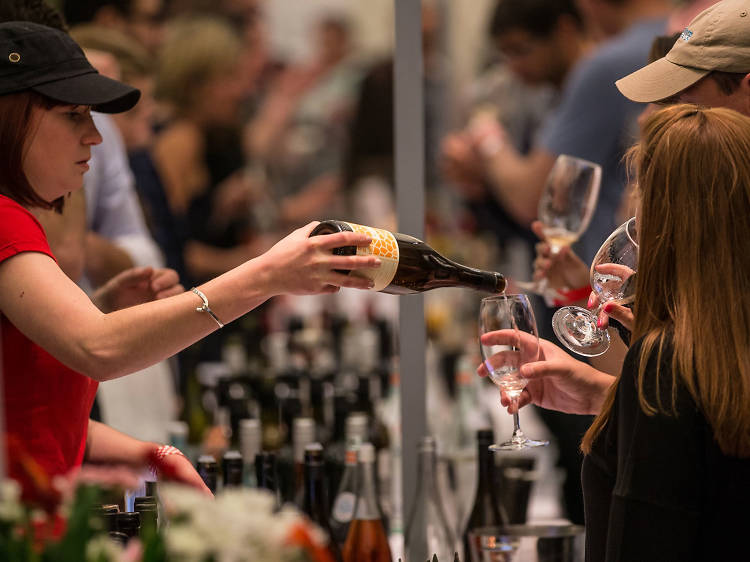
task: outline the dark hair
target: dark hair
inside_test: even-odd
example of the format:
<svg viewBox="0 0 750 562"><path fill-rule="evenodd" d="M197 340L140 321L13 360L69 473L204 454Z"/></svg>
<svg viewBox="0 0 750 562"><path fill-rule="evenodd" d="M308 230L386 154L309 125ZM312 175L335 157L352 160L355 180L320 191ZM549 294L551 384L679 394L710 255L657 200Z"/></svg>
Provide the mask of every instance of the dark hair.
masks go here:
<svg viewBox="0 0 750 562"><path fill-rule="evenodd" d="M63 13L68 24L72 26L84 23L89 23L93 21L99 10L105 7L110 7L117 11L121 16L126 17L130 15L132 8L132 0L63 0Z"/></svg>
<svg viewBox="0 0 750 562"><path fill-rule="evenodd" d="M724 95L731 95L738 89L742 81L748 73L747 72L737 73L719 71L715 70L708 75L718 86Z"/></svg>
<svg viewBox="0 0 750 562"><path fill-rule="evenodd" d="M3 0L0 3L0 22L17 21L29 21L43 25L63 31L68 31L65 22L61 14L44 0Z"/></svg>
<svg viewBox="0 0 750 562"><path fill-rule="evenodd" d="M490 22L489 31L490 37L495 38L510 30L519 29L540 37L550 36L561 16L569 16L582 28L582 19L575 5L575 0L499 0L496 5Z"/></svg>
<svg viewBox="0 0 750 562"><path fill-rule="evenodd" d="M28 145L27 141L34 125L31 118L34 108L49 109L60 104L31 90L0 96L0 146L4 147L4 154L0 161L0 193L27 207L39 207L45 209L52 209L62 213L64 198L62 197L48 203L35 192L23 170L23 162Z"/></svg>
<svg viewBox="0 0 750 562"><path fill-rule="evenodd" d="M677 32L671 35L661 35L654 38L651 45L648 57L648 62L651 63L664 57L670 51L681 34L681 32Z"/></svg>

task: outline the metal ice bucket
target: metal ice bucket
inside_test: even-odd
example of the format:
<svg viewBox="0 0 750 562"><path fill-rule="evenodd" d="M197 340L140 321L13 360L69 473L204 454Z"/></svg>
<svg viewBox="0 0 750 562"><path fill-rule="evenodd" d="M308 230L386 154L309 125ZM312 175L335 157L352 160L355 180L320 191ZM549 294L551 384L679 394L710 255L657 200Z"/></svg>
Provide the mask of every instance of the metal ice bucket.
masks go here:
<svg viewBox="0 0 750 562"><path fill-rule="evenodd" d="M584 560L584 526L566 524L509 525L502 527L485 527L472 530L469 534L471 552L469 558L470 562L579 562Z"/></svg>

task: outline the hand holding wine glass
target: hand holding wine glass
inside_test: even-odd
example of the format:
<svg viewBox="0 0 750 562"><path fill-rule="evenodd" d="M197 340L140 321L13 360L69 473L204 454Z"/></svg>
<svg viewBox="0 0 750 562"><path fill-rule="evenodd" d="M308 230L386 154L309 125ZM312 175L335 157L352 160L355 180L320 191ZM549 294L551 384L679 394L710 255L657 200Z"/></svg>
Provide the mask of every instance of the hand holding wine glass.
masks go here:
<svg viewBox="0 0 750 562"><path fill-rule="evenodd" d="M607 303L626 304L633 301L635 290L635 276L638 260L638 248L635 218L631 218L612 233L597 252L591 265L590 274L591 287L598 298L599 305L594 312L580 307L570 306L559 309L553 317L552 326L558 338L568 349L585 356L597 356L606 352L609 347L610 339L607 331L599 326L598 318L601 310Z"/></svg>
<svg viewBox="0 0 750 562"><path fill-rule="evenodd" d="M519 369L523 364L536 361L539 355L539 341L535 318L527 295L500 295L486 298L481 301L479 314L480 346L483 363L492 381L516 403L527 382L520 374ZM491 445L490 450L514 450L547 445L549 441L540 441L528 439L521 430L516 406L514 410L514 428L512 437L507 441L498 445ZM501 330L511 332L501 345L493 343L486 335Z"/></svg>
<svg viewBox="0 0 750 562"><path fill-rule="evenodd" d="M571 245L581 236L588 226L597 203L601 178L601 167L597 164L568 155L559 155L547 178L538 206L538 220L541 225L540 229L552 255L559 253L561 249ZM549 287L545 277L531 282L517 283L522 289L536 293L552 299L558 295Z"/></svg>

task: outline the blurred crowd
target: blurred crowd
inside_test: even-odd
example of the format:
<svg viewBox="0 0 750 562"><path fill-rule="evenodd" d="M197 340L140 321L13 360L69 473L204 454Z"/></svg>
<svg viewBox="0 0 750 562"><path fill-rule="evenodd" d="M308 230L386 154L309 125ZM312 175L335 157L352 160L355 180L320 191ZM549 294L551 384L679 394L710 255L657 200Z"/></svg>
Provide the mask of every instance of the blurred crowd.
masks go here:
<svg viewBox="0 0 750 562"><path fill-rule="evenodd" d="M176 270L185 288L201 283L262 253L282 234L316 219L336 218L398 231L395 217L392 56L374 60L359 53L355 28L347 13L330 11L314 22L306 58L284 61L270 46L266 14L271 0L65 0L58 4L69 32L101 73L140 88L142 99L132 110L112 116L97 114L95 120L101 136L83 192L72 196L63 216L48 216L47 231L85 216L85 228L63 230L85 240L85 265L76 255L66 259L66 238L54 250L63 269L79 283L92 289L132 266L166 266ZM447 256L469 265L498 270L516 279L530 279L538 238L532 226L546 177L559 154L569 154L599 163L603 170L599 204L590 227L573 249L587 264L608 234L633 213L623 155L636 138L638 118L645 107L622 96L613 83L669 50L676 32L713 1L639 0L493 0L484 18L481 63L472 82L458 87L451 78L451 60L444 43L450 12L474 9L471 0L424 1L422 17L424 59L427 241ZM235 341L247 342L289 324L289 318L320 313L322 305L301 299L279 316L277 299L180 354L176 363L161 365L166 386L176 380L176 398L188 396L190 377L198 365L225 360ZM476 298L449 291L428 296L428 332L444 356L459 356L476 343ZM541 414L557 440L561 464L569 475L565 496L568 518L582 523L578 443L592 418L545 411ZM354 305L342 294L337 309L351 318L361 312L378 315L395 325L393 296ZM47 16L43 0L2 0L27 9L35 22ZM538 326L547 329L552 310L541 299L536 303ZM165 416L185 416L177 398ZM447 387L454 391L453 370L447 370ZM605 356L598 368L621 363ZM116 403L101 390L100 405ZM156 379L151 376L145 393L152 393Z"/></svg>

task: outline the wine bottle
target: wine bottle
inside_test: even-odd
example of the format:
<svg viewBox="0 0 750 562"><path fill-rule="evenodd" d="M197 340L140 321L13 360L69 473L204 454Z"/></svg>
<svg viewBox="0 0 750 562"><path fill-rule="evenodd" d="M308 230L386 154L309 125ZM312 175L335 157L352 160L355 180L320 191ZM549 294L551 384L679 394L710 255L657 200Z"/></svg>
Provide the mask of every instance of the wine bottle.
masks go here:
<svg viewBox="0 0 750 562"><path fill-rule="evenodd" d="M260 420L256 419L243 419L239 421L240 447L244 465L243 469L244 479L244 486L252 488L257 487L257 480L253 464L256 454L261 451L262 441L262 437Z"/></svg>
<svg viewBox="0 0 750 562"><path fill-rule="evenodd" d="M201 455L197 462L197 471L203 480L205 484L214 495L217 491L218 471L218 465L214 455Z"/></svg>
<svg viewBox="0 0 750 562"><path fill-rule="evenodd" d="M244 479L243 471L244 467L243 457L239 451L231 450L225 453L222 459L222 475L223 473L222 484L223 488L235 488L242 487Z"/></svg>
<svg viewBox="0 0 750 562"><path fill-rule="evenodd" d="M407 560L426 560L433 555L437 555L439 559L449 560L455 554L457 545L454 531L450 526L440 494L436 471L437 467L437 457L436 442L434 438L428 436L423 438L419 446L418 459L418 471L419 475L416 493L405 531L405 550Z"/></svg>
<svg viewBox="0 0 750 562"><path fill-rule="evenodd" d="M495 462L493 454L488 447L495 441L492 429L479 429L477 433L477 445L478 449L477 464L477 485L473 505L469 515L463 535L464 557L467 560L480 559L479 545L471 544L469 534L472 530L480 527L501 526L508 524L508 518L502 505L499 500L495 483Z"/></svg>
<svg viewBox="0 0 750 562"><path fill-rule="evenodd" d="M271 452L262 451L257 453L255 459L256 481L259 489L266 489L274 495L277 507L281 505L281 499L278 479L276 455Z"/></svg>
<svg viewBox="0 0 750 562"><path fill-rule="evenodd" d="M342 558L339 547L334 538L329 522L329 501L323 456L323 446L319 443L315 442L306 446L304 456L304 491L302 505L302 510L310 519L324 530L328 536L328 549L335 562L341 562Z"/></svg>
<svg viewBox="0 0 750 562"><path fill-rule="evenodd" d="M361 445L359 451L358 478L358 490L355 505L354 517L351 522L343 550L343 562L391 562L390 548L383 524L377 500L375 481L375 450L373 445L368 442Z"/></svg>
<svg viewBox="0 0 750 562"><path fill-rule="evenodd" d="M311 236L346 231L361 232L371 236L373 242L367 247L346 246L334 249L335 255L376 255L381 261L381 265L375 269L370 268L352 271L351 274L370 278L374 283L372 290L399 295L416 293L442 287L466 287L489 293L503 293L506 286L506 279L499 273L479 270L461 265L443 256L423 241L407 235L336 220L324 220L311 231Z"/></svg>
<svg viewBox="0 0 750 562"><path fill-rule="evenodd" d="M346 441L345 466L342 477L333 502L330 525L335 539L342 547L346 539L351 521L354 515L357 491L358 461L358 452L360 443L366 442L367 426L368 421L366 415L359 413L353 413L346 419Z"/></svg>

